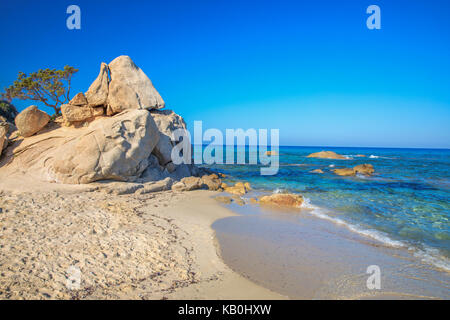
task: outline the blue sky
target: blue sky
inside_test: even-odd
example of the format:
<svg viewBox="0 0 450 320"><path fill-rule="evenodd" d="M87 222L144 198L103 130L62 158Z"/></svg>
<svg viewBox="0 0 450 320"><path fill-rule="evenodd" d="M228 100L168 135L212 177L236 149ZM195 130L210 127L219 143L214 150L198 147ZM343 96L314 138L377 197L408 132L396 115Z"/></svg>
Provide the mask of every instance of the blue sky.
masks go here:
<svg viewBox="0 0 450 320"><path fill-rule="evenodd" d="M66 63L81 69L73 78L73 93L85 91L98 74L100 62L109 62L117 56L127 54L146 72L166 102L167 107L182 115L191 128L194 120L203 120L203 128L279 128L281 145L304 145L450 148L450 18L450 1L393 0L343 1L190 1L186 0L156 1L12 1L0 0L0 35L3 44L0 66L0 89L15 81L18 71L31 72L41 68L62 68ZM81 7L81 30L67 30L66 25L66 7L75 3ZM366 26L366 7L376 3L381 9L381 30L369 30ZM29 105L32 101L13 101L20 110Z"/></svg>

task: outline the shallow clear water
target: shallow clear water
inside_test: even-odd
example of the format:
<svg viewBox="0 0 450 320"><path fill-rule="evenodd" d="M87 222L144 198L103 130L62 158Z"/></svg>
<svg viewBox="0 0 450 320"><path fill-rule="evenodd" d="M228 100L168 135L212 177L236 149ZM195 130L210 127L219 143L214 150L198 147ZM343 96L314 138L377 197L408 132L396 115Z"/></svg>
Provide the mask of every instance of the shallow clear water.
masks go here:
<svg viewBox="0 0 450 320"><path fill-rule="evenodd" d="M263 192L274 192L285 191L299 193L308 199L317 216L342 224L347 224L351 230L395 246L404 246L417 249L417 254L436 266L450 271L450 150L412 149L356 148L309 147L279 147L280 167L278 173L273 176L260 176L260 165L212 165L209 166L229 175L231 180L242 180L249 181L254 189ZM333 174L332 170L336 168L351 167L364 163L370 163L375 167L374 176L341 177ZM306 158L308 154L324 150L330 150L349 157L349 160L337 160ZM244 152L248 155L248 149L238 147L235 154ZM324 174L311 173L315 169L322 169ZM356 155L365 155L365 157L356 157Z"/></svg>

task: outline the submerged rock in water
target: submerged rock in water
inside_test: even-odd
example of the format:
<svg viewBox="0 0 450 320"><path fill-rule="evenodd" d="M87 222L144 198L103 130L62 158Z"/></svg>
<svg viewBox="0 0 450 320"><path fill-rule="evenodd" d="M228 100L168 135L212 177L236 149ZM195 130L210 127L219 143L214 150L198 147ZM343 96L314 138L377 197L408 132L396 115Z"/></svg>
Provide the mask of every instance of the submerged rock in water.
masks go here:
<svg viewBox="0 0 450 320"><path fill-rule="evenodd" d="M375 172L373 165L369 164L362 164L356 166L352 168L347 168L337 169L333 170L334 173L341 176L353 176L357 174L371 175Z"/></svg>
<svg viewBox="0 0 450 320"><path fill-rule="evenodd" d="M353 168L355 171L355 173L361 173L359 174L369 175L373 174L375 170L374 169L373 165L369 164L360 164L362 165L358 165Z"/></svg>
<svg viewBox="0 0 450 320"><path fill-rule="evenodd" d="M268 196L264 196L260 198L259 203L265 205L271 205L288 207L299 208L303 203L303 198L301 195L291 194L286 193L284 194L273 194Z"/></svg>
<svg viewBox="0 0 450 320"><path fill-rule="evenodd" d="M314 169L316 170L312 170L311 173L315 173L322 174L324 173L323 170L319 169Z"/></svg>
<svg viewBox="0 0 450 320"><path fill-rule="evenodd" d="M320 151L322 152L313 153L307 156L309 158L315 158L332 159L347 160L348 158L344 156L338 154L332 151Z"/></svg>

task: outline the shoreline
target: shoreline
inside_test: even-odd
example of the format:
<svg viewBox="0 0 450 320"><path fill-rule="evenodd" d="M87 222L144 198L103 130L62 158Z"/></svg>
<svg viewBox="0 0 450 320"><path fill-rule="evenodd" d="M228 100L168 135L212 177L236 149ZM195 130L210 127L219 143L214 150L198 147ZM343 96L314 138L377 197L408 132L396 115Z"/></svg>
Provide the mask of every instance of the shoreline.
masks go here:
<svg viewBox="0 0 450 320"><path fill-rule="evenodd" d="M260 286L235 272L224 263L220 256L215 233L211 226L214 221L235 215L232 211L219 205L212 197L214 192L201 190L186 192L167 191L143 195L111 195L95 189L99 186L60 185L28 181L22 189L8 177L0 182L0 207L2 211L0 222L4 228L0 237L3 245L0 249L0 271L3 275L0 281L0 299L235 299L287 299L287 297ZM81 275L80 288L73 290L67 289L68 268L75 266L80 269Z"/></svg>
<svg viewBox="0 0 450 320"><path fill-rule="evenodd" d="M422 261L407 248L390 246L375 239L356 232L350 228L330 220L321 218L306 207L300 210L264 208L251 204L241 207L232 204L227 206L240 215L219 220L213 225L222 248L222 258L233 270L247 277L256 283L294 299L448 299L448 287L450 283L450 274L444 270L437 268L433 265ZM379 266L381 273L381 288L377 290L369 289L366 282L370 275L366 269L373 265Z"/></svg>

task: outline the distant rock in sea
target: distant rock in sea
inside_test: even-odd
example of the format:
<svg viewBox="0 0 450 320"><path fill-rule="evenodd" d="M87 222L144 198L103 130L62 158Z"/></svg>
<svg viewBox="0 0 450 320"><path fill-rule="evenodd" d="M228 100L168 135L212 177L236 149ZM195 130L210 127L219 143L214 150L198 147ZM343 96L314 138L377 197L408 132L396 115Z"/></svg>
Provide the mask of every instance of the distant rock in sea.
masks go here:
<svg viewBox="0 0 450 320"><path fill-rule="evenodd" d="M348 158L344 156L338 154L332 151L323 151L319 152L313 153L307 156L309 158L316 158L329 159L348 160Z"/></svg>
<svg viewBox="0 0 450 320"><path fill-rule="evenodd" d="M370 175L371 175L375 172L373 165L369 164L362 164L356 166L352 168L348 168L338 169L333 170L334 173L341 176L353 176L357 174Z"/></svg>

